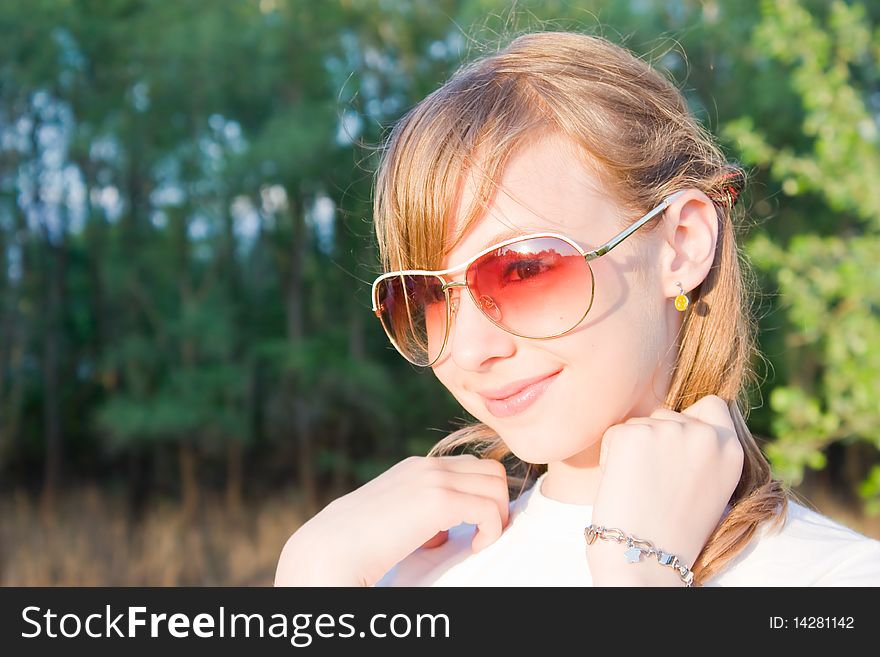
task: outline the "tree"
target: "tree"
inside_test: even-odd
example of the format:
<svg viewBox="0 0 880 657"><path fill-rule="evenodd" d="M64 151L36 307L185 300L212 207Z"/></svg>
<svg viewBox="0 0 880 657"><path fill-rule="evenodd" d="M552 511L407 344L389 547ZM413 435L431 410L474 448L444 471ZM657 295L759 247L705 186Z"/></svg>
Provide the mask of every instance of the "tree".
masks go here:
<svg viewBox="0 0 880 657"><path fill-rule="evenodd" d="M776 441L767 448L776 469L792 482L799 482L805 466L820 469L827 463L823 450L835 441L879 447L880 408L875 399L880 374L880 279L876 265L880 256L880 189L876 184L880 170L876 111L869 109L869 93L878 81L877 55L880 51L880 32L875 32L862 5L832 2L824 16L813 15L796 0L779 0L763 4L764 18L756 30L753 43L758 52L785 65L791 73L791 85L803 104L803 131L810 143L801 147L774 144L750 116L729 123L725 133L738 144L745 161L767 169L788 196L809 198L812 206L825 202L836 220L825 232L820 226L782 242L769 233L758 233L748 247L755 263L777 280L786 314L787 382L774 388L770 397ZM872 511L880 512L880 466L875 466L859 489ZM811 216L801 218L809 226Z"/></svg>

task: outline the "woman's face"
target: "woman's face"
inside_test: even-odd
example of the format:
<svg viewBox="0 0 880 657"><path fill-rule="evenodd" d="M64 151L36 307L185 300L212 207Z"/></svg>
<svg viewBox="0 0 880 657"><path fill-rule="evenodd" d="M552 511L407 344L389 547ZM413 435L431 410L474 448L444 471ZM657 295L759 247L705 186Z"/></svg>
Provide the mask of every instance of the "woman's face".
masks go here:
<svg viewBox="0 0 880 657"><path fill-rule="evenodd" d="M495 430L519 459L538 464L599 454L595 448L607 428L630 417L647 415L663 403L676 350L675 338L680 321L657 275L660 238L641 230L590 264L595 278L595 296L589 313L573 331L554 339L532 340L507 333L482 314L466 291L460 295L444 353L432 367L436 376L469 413ZM587 251L601 245L639 217L622 214L564 137L546 136L517 151L505 168L499 192L486 212L443 263L443 268L458 264L500 240L495 237L513 227L520 234L547 230L569 236ZM530 405L512 414L485 398L483 394L553 373L558 373ZM473 194L473 180L465 182L452 236ZM584 295L589 295L589 279L585 280ZM454 280L463 280L464 272L456 272Z"/></svg>

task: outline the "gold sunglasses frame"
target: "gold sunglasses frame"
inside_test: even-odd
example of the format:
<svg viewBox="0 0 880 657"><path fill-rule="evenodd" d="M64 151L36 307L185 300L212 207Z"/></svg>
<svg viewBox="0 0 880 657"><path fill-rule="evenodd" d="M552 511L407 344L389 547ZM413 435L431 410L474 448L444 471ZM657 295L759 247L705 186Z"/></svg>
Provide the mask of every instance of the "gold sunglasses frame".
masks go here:
<svg viewBox="0 0 880 657"><path fill-rule="evenodd" d="M449 289L455 287L465 287L476 305L487 319L506 332L521 338L541 340L552 339L564 335L578 327L590 311L594 299L595 281L589 262L608 253L633 233L653 218L664 211L687 190L680 190L670 195L646 214L599 247L590 251L586 251L572 239L562 234L551 232L540 232L514 237L488 247L459 264L444 270L422 270L416 269L387 272L377 277L373 282L371 291L372 303L372 312L377 316L389 340L401 356L414 365L421 367L429 367L438 361L445 349L449 336L453 312ZM461 281L450 281L446 279L449 274L468 268L473 262L493 251L511 244L531 239L548 237L560 239L573 247L584 257L591 274L591 300L585 312L572 327L560 333L543 337L536 337L521 335L500 324L486 313L465 280ZM397 343L382 318L382 308L378 301L378 286L385 278L414 274L434 276L442 282L441 290L444 294L446 309L446 319L444 341L435 358L427 364L418 363L409 358Z"/></svg>

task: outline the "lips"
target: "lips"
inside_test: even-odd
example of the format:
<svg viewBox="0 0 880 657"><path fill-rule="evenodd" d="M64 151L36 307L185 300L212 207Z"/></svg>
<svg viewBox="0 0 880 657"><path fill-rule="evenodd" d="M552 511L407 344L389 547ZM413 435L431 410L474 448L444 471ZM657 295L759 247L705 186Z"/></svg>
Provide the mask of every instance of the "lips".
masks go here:
<svg viewBox="0 0 880 657"><path fill-rule="evenodd" d="M478 392L481 396L488 400L503 400L513 396L528 387L538 382L555 375L561 370L554 371L556 372L542 374L531 378L520 380L498 389Z"/></svg>
<svg viewBox="0 0 880 657"><path fill-rule="evenodd" d="M559 371L551 375L518 381L505 389L492 391L488 394L501 394L509 390L519 388L519 390L501 399L495 399L487 397L483 397L486 409L497 418L507 418L524 412L536 403L559 376Z"/></svg>

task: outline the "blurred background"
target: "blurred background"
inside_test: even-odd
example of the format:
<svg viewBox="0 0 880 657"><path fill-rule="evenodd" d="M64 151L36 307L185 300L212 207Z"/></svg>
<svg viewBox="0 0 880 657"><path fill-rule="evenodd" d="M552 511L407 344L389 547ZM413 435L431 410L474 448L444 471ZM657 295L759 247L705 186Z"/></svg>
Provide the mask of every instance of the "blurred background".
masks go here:
<svg viewBox="0 0 880 657"><path fill-rule="evenodd" d="M646 57L681 86L697 116L751 172L741 242L764 291L756 302L764 354L748 420L777 473L825 514L880 539L880 150L877 145L880 110L880 5L874 2L673 0L499 2L494 0L4 0L0 6L0 585L269 585L286 537L321 507L410 454L420 454L469 417L430 373L417 371L392 350L370 310L370 284L379 271L371 225L370 188L379 144L394 120L466 62L527 29L572 29L605 36Z"/></svg>

